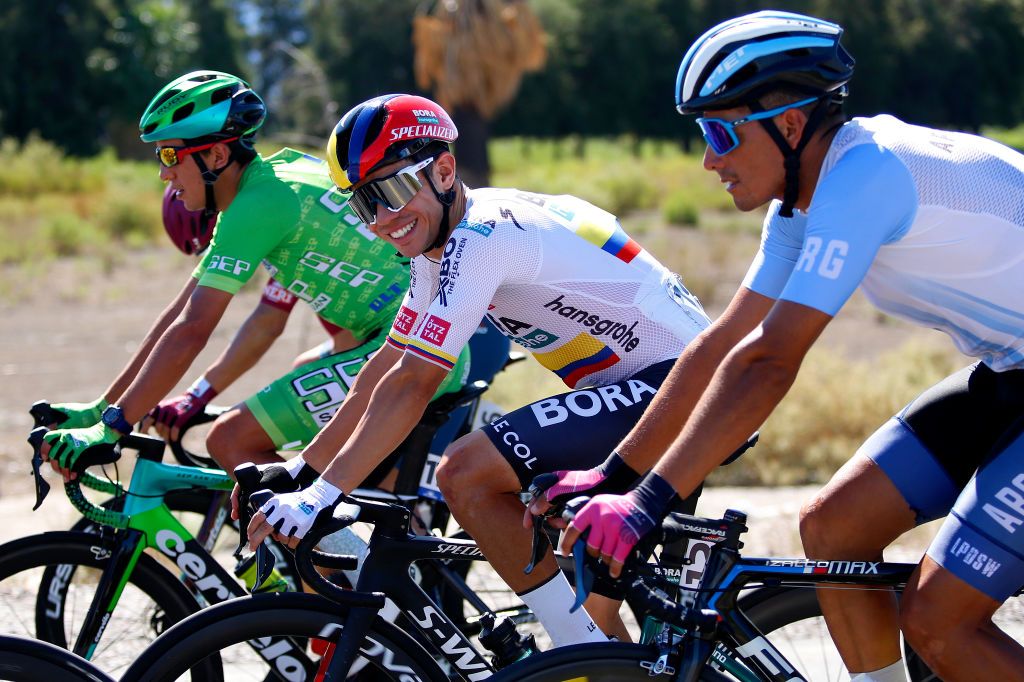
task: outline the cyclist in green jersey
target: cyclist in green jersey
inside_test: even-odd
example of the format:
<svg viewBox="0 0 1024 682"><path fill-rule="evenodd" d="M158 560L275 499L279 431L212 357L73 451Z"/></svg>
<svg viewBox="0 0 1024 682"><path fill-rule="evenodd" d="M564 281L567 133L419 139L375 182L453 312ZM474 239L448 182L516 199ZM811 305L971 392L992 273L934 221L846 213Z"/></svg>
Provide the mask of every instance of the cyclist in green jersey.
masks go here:
<svg viewBox="0 0 1024 682"><path fill-rule="evenodd" d="M267 117L262 99L240 78L216 71L199 71L182 76L159 91L139 121L142 141L156 143L161 179L169 183L188 210L220 211L212 243L185 286L152 326L136 354L100 398L89 403L57 405L68 416L47 436L42 452L67 479L72 465L84 452L109 447L173 388L205 345L235 293L252 277L260 261L289 292L308 302L319 315L361 340L362 362L382 343L407 286L407 266L386 243L361 225L344 196L334 188L323 160L286 148L264 159L253 148L256 133ZM273 461L275 448L296 437L305 422L307 439L319 428L316 417L292 413L283 428L276 428L276 406L261 401L234 409L226 418L259 423L265 449L244 455L248 461ZM359 368L330 362L321 372L323 383L293 379L303 409L323 408L346 390Z"/></svg>

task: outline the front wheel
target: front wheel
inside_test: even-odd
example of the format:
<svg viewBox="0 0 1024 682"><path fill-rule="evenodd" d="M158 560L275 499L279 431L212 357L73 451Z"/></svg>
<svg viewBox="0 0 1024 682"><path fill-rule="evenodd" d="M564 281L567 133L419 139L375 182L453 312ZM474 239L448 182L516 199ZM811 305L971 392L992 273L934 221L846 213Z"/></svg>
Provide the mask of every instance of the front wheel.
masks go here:
<svg viewBox="0 0 1024 682"><path fill-rule="evenodd" d="M81 658L54 645L36 640L9 636L0 636L0 672L2 679L17 682L36 682L44 679L50 682L113 682L112 679Z"/></svg>
<svg viewBox="0 0 1024 682"><path fill-rule="evenodd" d="M71 531L45 533L16 540L0 545L0 632L39 639L66 649L73 647L92 604L93 596L115 548L112 537ZM198 605L178 578L150 556L143 554L135 565L110 619L104 624L103 635L91 658L92 663L107 673L115 676L164 630L197 610ZM204 664L202 679L220 680L220 667L214 659Z"/></svg>
<svg viewBox="0 0 1024 682"><path fill-rule="evenodd" d="M319 669L319 658L304 647L318 644L314 640L335 639L340 628L344 627L348 609L317 595L288 592L236 598L207 608L173 627L151 645L121 677L121 682L168 682L188 679L189 668L218 653L224 662L226 677L232 681L276 679L287 680L312 680ZM429 654L406 634L391 624L377 618L361 644L361 678L379 680L447 682L448 678Z"/></svg>

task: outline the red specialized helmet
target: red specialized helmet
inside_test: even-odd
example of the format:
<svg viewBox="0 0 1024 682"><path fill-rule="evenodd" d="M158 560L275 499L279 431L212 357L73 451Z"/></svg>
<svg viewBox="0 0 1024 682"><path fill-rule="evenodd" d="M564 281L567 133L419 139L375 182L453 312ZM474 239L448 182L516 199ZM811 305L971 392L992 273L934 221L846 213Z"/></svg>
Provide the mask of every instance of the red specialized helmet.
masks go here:
<svg viewBox="0 0 1024 682"><path fill-rule="evenodd" d="M198 254L207 248L212 239L214 226L217 218L217 214L208 215L204 210L191 211L185 207L184 203L176 198L176 193L169 184L164 193L162 204L163 225L171 241L179 250L188 255Z"/></svg>
<svg viewBox="0 0 1024 682"><path fill-rule="evenodd" d="M412 156L434 142L450 143L457 139L458 131L450 116L440 105L423 97L405 94L392 94L371 99L354 107L343 116L330 136L327 149L327 157L331 178L340 189L346 190L377 168Z"/></svg>

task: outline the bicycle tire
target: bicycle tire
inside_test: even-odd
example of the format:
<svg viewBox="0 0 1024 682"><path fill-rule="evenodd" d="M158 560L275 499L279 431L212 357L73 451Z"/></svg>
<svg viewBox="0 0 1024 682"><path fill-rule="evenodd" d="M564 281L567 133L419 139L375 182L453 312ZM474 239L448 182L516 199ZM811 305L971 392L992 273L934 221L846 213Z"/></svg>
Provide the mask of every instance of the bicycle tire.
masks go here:
<svg viewBox="0 0 1024 682"><path fill-rule="evenodd" d="M530 657L498 672L491 680L495 682L552 682L571 679L599 682L651 680L650 663L658 657L656 651L650 646L634 644L604 643L559 648ZM765 635L776 634L768 638L778 647L778 632L788 626L797 625L821 616L814 589L791 587L755 589L740 600L739 607ZM732 676L709 667L700 674L703 682L734 680ZM661 673L667 679L677 671ZM830 679L812 675L806 679ZM827 646L834 651L834 646L828 638Z"/></svg>
<svg viewBox="0 0 1024 682"><path fill-rule="evenodd" d="M348 609L318 595L284 592L237 598L206 608L171 628L153 643L120 678L122 682L168 682L175 680L196 663L231 646L267 637L290 636L304 640L317 637L344 624ZM407 634L391 624L376 618L367 637L372 643L361 651L370 662L372 679L419 680L434 682L448 682L448 677L429 654ZM286 656L273 658L274 666L287 677L288 672L296 670L289 661L277 660ZM247 673L255 679L266 679L268 665ZM228 666L232 682L242 679L242 673ZM221 656L229 666L231 657L225 654ZM304 679L294 675L287 679Z"/></svg>
<svg viewBox="0 0 1024 682"><path fill-rule="evenodd" d="M66 649L73 645L78 629L91 602L97 578L114 548L112 537L73 531L57 531L22 538L0 546L0 621L9 633L36 638ZM104 635L90 663L112 675L129 665L135 654L132 643L141 649L172 625L198 610L199 605L176 575L162 566L153 557L143 554L135 566L110 620L104 626ZM195 680L222 680L220 661L212 659L195 671ZM60 590L39 592L40 584L61 586Z"/></svg>
<svg viewBox="0 0 1024 682"><path fill-rule="evenodd" d="M113 682L113 678L109 677L83 659L57 646L37 640L18 637L0 636L0 679L18 682L36 682L41 679L45 679L49 682Z"/></svg>

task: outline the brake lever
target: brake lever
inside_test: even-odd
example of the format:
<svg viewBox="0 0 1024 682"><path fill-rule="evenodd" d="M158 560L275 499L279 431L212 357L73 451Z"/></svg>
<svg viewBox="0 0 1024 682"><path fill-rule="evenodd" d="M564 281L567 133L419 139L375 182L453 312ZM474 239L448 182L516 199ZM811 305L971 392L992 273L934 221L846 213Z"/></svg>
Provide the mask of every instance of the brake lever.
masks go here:
<svg viewBox="0 0 1024 682"><path fill-rule="evenodd" d="M252 592L255 593L259 591L259 587L265 584L270 577L275 565L275 558L266 543L267 538L257 546L255 551L256 559L256 576ZM254 508L259 508L269 500L273 494L268 490L260 490L246 496L246 503L247 515L250 519L255 509L249 509L249 501Z"/></svg>
<svg viewBox="0 0 1024 682"><path fill-rule="evenodd" d="M586 530L575 542L573 546L574 578L576 595L576 599L569 613L575 613L584 603L589 596L594 584L595 578L594 572L588 568L586 561L586 538L587 534Z"/></svg>
<svg viewBox="0 0 1024 682"><path fill-rule="evenodd" d="M43 460L41 454L41 446L43 442L43 436L49 431L44 425L33 429L27 440L32 445L34 453L31 461L36 497L35 503L32 509L34 511L39 508L47 496L50 490L50 486L43 477L40 470L43 464Z"/></svg>
<svg viewBox="0 0 1024 682"><path fill-rule="evenodd" d="M541 516L533 516L532 544L529 564L525 567L524 573L530 575L534 569L545 557L548 549L549 543L543 528L545 517Z"/></svg>

